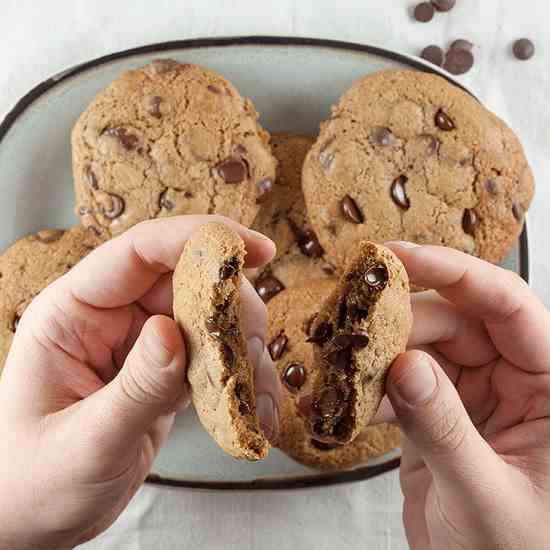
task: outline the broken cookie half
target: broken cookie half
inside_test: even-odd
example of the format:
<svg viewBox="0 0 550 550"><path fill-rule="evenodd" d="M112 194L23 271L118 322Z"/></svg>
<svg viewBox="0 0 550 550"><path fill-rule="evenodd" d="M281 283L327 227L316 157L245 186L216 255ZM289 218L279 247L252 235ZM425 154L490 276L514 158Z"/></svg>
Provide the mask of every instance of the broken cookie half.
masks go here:
<svg viewBox="0 0 550 550"><path fill-rule="evenodd" d="M364 240L359 243L334 289L320 307L319 313L309 323L307 341L312 345L314 369L304 396L298 404L298 409L304 417L312 435L316 440L330 444L344 444L354 440L369 422L377 410L385 391L385 376L394 359L405 350L412 323L408 277L400 261L389 249Z"/></svg>
<svg viewBox="0 0 550 550"><path fill-rule="evenodd" d="M245 254L245 246L239 235L225 225L218 223L208 223L197 230L187 242L174 274L174 316L185 334L188 357L188 377L192 392L193 403L202 424L224 451L239 459L258 460L267 457L269 445L261 430L256 412L256 404L254 382L254 367L247 359L247 347L240 321L240 286Z"/></svg>

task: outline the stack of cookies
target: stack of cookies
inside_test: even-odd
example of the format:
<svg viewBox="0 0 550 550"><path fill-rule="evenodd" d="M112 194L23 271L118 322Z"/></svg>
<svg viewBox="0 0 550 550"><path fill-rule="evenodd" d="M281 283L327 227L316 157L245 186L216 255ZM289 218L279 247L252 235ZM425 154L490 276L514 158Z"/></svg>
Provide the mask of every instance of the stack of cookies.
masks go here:
<svg viewBox="0 0 550 550"><path fill-rule="evenodd" d="M269 312L268 347L284 387L278 447L301 463L321 469L341 469L358 465L399 445L399 429L388 425L367 426L384 393L384 376L395 357L405 349L411 322L409 283L401 262L379 243L398 239L449 246L492 262L501 262L516 242L533 195L533 177L521 145L511 129L469 95L438 76L412 71L387 71L366 76L346 91L315 138L284 133L271 136L260 126L254 106L225 78L203 67L164 59L124 74L96 97L74 126L72 141L76 210L81 224L68 230L45 230L17 242L0 257L0 366L4 362L21 314L35 295L100 244L145 219L188 214L222 214L269 236L277 245L277 257L261 270L245 272L266 304ZM225 451L238 458L256 460L265 457L269 446L260 430L256 413L253 375L240 329L238 284L243 272L244 249L238 236L224 226L211 223L190 240L175 273L175 316L186 330L191 348L189 374L196 409L205 427ZM208 297L208 308L197 309L195 292ZM202 282L194 291L180 282L195 276Z"/></svg>

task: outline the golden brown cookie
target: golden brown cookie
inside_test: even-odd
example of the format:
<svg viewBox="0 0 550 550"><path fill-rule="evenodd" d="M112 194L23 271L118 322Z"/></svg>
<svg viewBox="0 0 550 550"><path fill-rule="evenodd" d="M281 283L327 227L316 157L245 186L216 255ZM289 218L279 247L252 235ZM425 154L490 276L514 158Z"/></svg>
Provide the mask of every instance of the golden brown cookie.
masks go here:
<svg viewBox="0 0 550 550"><path fill-rule="evenodd" d="M255 460L263 459L267 455L269 445L260 429L256 408L253 366L248 362L246 342L243 335L240 320L240 294L241 274L244 263L245 249L242 239L230 228L220 223L208 223L197 230L187 242L174 274L174 315L186 336L188 359L188 377L192 391L193 404L203 425L222 449L236 458Z"/></svg>
<svg viewBox="0 0 550 550"><path fill-rule="evenodd" d="M278 162L277 177L271 193L263 204L252 228L269 237L277 245L277 253L274 259L260 271L251 277L261 296L267 301L274 295L277 288L288 288L301 284L312 278L326 278L334 275L334 269L324 258L324 252L308 223L301 183L302 166L304 159L314 140L309 137L285 133L272 135L271 142L272 151Z"/></svg>
<svg viewBox="0 0 550 550"><path fill-rule="evenodd" d="M78 213L84 225L94 227L112 236L143 220L181 214L222 214L248 226L252 224L261 202L272 187L276 165L268 144L269 136L258 123L258 115L251 102L243 98L232 84L216 73L200 66L165 59L155 61L140 69L126 72L99 94L78 120L72 134L73 166Z"/></svg>
<svg viewBox="0 0 550 550"><path fill-rule="evenodd" d="M342 266L347 252L353 249L353 243L362 238L380 242L399 239L425 244L445 245L473 254L492 262L500 262L516 242L533 195L533 176L518 138L503 122L468 94L439 76L413 71L384 71L362 78L349 89L333 109L331 118L322 124L319 137L306 158L303 173L303 185L309 218L327 257Z"/></svg>
<svg viewBox="0 0 550 550"><path fill-rule="evenodd" d="M13 339L19 320L32 299L51 283L66 273L85 256L102 242L94 233L80 226L76 226L68 230L46 229L17 241L0 256L0 371L3 366Z"/></svg>
<svg viewBox="0 0 550 550"><path fill-rule="evenodd" d="M309 336L308 327L311 320L318 312L320 306L336 288L337 280L319 280L310 282L306 285L284 290L268 303L269 324L267 341L277 369L283 383L283 399L280 405L280 427L277 445L281 450L302 464L324 470L341 470L364 464L371 458L385 454L400 444L400 430L396 426L385 424L367 427L352 442L345 445L329 445L312 439L304 420L297 410L296 403L303 393L302 388L308 387L305 383L314 371L312 345L306 341Z"/></svg>

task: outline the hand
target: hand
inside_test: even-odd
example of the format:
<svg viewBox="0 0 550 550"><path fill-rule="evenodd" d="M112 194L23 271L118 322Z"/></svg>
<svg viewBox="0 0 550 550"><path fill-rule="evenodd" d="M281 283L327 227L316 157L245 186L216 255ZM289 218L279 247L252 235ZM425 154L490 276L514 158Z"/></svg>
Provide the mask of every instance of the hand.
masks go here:
<svg viewBox="0 0 550 550"><path fill-rule="evenodd" d="M92 538L112 524L144 480L173 423L175 412L189 402L184 339L172 316L171 276L187 238L199 225L219 217L189 216L145 222L98 248L61 279L57 280L33 301L22 317L0 382L0 549L64 550ZM273 436L277 428L278 381L263 342L267 323L265 307L247 280L242 283L244 331L256 369L257 391L269 397L262 402L274 405L259 411L266 436ZM269 261L275 250L272 241L229 220L220 219L238 230L247 248L247 266L254 267Z"/></svg>
<svg viewBox="0 0 550 550"><path fill-rule="evenodd" d="M550 314L519 277L510 272L450 249L431 246L418 247L407 243L390 243L390 247L402 260L412 281L421 287L435 290L412 295L414 322L409 348L423 348L428 352L408 351L394 362L387 379L387 394L406 436L401 465L401 483L405 498L404 521L409 544L413 550L465 550L514 549L542 550L550 548L550 322ZM377 420L388 419L382 413Z"/></svg>

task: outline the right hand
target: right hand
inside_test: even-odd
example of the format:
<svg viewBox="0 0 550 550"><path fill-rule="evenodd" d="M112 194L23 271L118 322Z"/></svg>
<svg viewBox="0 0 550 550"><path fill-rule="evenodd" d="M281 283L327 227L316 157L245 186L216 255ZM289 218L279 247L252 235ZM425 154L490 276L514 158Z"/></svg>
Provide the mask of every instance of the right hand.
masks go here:
<svg viewBox="0 0 550 550"><path fill-rule="evenodd" d="M401 468L401 483L405 498L404 521L408 540L412 550L481 550L504 549L548 550L550 546L550 314L522 280L513 273L453 250L432 246L416 246L409 243L389 243L390 247L403 262L413 283L433 290L413 295L414 324L409 347L426 351L407 351L393 363L387 381L387 394L405 435ZM377 420L388 420L389 414L380 413Z"/></svg>

